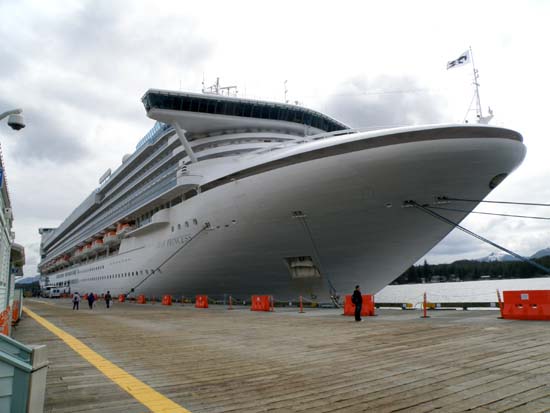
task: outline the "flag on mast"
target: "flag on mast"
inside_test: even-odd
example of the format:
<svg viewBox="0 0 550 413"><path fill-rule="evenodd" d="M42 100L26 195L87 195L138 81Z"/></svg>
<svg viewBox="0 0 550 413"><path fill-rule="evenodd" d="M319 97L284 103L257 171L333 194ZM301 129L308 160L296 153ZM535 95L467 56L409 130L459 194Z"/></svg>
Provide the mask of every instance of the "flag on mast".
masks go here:
<svg viewBox="0 0 550 413"><path fill-rule="evenodd" d="M447 65L447 70L453 68L469 63L471 59L470 58L470 51L468 50L462 54L456 59L448 62Z"/></svg>

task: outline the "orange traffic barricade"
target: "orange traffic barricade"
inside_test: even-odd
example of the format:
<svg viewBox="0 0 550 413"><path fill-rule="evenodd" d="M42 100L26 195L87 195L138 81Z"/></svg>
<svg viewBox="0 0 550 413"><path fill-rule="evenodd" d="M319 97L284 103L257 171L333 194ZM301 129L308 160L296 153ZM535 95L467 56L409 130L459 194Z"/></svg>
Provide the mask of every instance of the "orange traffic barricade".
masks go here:
<svg viewBox="0 0 550 413"><path fill-rule="evenodd" d="M19 319L19 300L14 300L13 302L12 319L12 323L15 324Z"/></svg>
<svg viewBox="0 0 550 413"><path fill-rule="evenodd" d="M166 305L167 306L172 305L172 296L170 295L164 295L162 301L162 305Z"/></svg>
<svg viewBox="0 0 550 413"><path fill-rule="evenodd" d="M273 311L273 303L272 296L266 295L253 295L251 298L251 311Z"/></svg>
<svg viewBox="0 0 550 413"><path fill-rule="evenodd" d="M208 296L204 295L198 295L196 296L195 307L198 308L208 308Z"/></svg>
<svg viewBox="0 0 550 413"><path fill-rule="evenodd" d="M9 306L1 313L0 314L0 333L5 335L8 336L9 334L9 325L11 320L10 319L11 313L10 306Z"/></svg>
<svg viewBox="0 0 550 413"><path fill-rule="evenodd" d="M503 291L503 305L501 310L502 318L508 319L531 320L550 320L550 290L520 290L516 291Z"/></svg>
<svg viewBox="0 0 550 413"><path fill-rule="evenodd" d="M146 304L146 300L145 295L139 295L137 298L137 303L140 304Z"/></svg>
<svg viewBox="0 0 550 413"><path fill-rule="evenodd" d="M362 296L362 301L361 316L374 316L375 314L374 295L364 294ZM349 316L354 316L355 312L355 304L353 304L351 300L353 295L346 295L344 305L344 315Z"/></svg>
<svg viewBox="0 0 550 413"><path fill-rule="evenodd" d="M119 294L118 299L119 302L121 303L125 302L126 298L127 297L123 294Z"/></svg>

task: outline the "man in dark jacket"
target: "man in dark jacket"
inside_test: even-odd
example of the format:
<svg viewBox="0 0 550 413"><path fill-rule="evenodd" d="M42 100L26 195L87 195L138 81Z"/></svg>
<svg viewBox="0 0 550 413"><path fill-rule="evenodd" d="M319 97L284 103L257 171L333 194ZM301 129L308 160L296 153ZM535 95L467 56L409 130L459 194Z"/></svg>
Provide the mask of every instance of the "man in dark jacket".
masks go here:
<svg viewBox="0 0 550 413"><path fill-rule="evenodd" d="M354 292L353 293L352 298L352 302L355 306L355 321L357 322L362 321L361 317L362 301L362 296L359 285L357 285Z"/></svg>
<svg viewBox="0 0 550 413"><path fill-rule="evenodd" d="M112 299L112 297L109 290L107 292L104 297L106 305L107 310L108 309L110 308L110 304Z"/></svg>

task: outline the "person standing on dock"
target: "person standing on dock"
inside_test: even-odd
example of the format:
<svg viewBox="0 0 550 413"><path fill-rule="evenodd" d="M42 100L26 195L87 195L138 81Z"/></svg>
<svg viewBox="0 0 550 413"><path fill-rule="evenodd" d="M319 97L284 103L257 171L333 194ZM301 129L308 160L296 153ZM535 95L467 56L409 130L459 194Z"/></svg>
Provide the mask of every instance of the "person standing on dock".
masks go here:
<svg viewBox="0 0 550 413"><path fill-rule="evenodd" d="M89 309L91 310L93 309L93 305L95 300L95 297L93 293L89 293L87 299L88 299Z"/></svg>
<svg viewBox="0 0 550 413"><path fill-rule="evenodd" d="M104 297L106 305L106 308L109 309L110 307L110 303L112 299L112 297L109 290L107 292Z"/></svg>
<svg viewBox="0 0 550 413"><path fill-rule="evenodd" d="M362 296L359 285L356 285L355 289L353 293L351 301L355 306L355 321L357 322L362 321L361 317L362 301Z"/></svg>
<svg viewBox="0 0 550 413"><path fill-rule="evenodd" d="M73 295L73 300L72 298L73 306L73 310L79 310L79 304L81 299L77 291Z"/></svg>

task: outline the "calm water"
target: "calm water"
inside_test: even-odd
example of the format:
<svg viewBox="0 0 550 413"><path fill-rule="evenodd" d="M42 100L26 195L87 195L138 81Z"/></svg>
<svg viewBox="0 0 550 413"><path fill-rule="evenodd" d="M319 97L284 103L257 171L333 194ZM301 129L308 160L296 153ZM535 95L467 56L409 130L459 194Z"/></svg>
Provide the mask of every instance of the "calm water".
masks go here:
<svg viewBox="0 0 550 413"><path fill-rule="evenodd" d="M499 280L458 282L422 284L392 285L386 287L375 296L375 301L383 303L411 303L416 304L422 302L423 293L427 292L427 300L434 303L441 302L497 302L496 290L504 291L505 290L550 290L550 277L546 278L519 279Z"/></svg>

